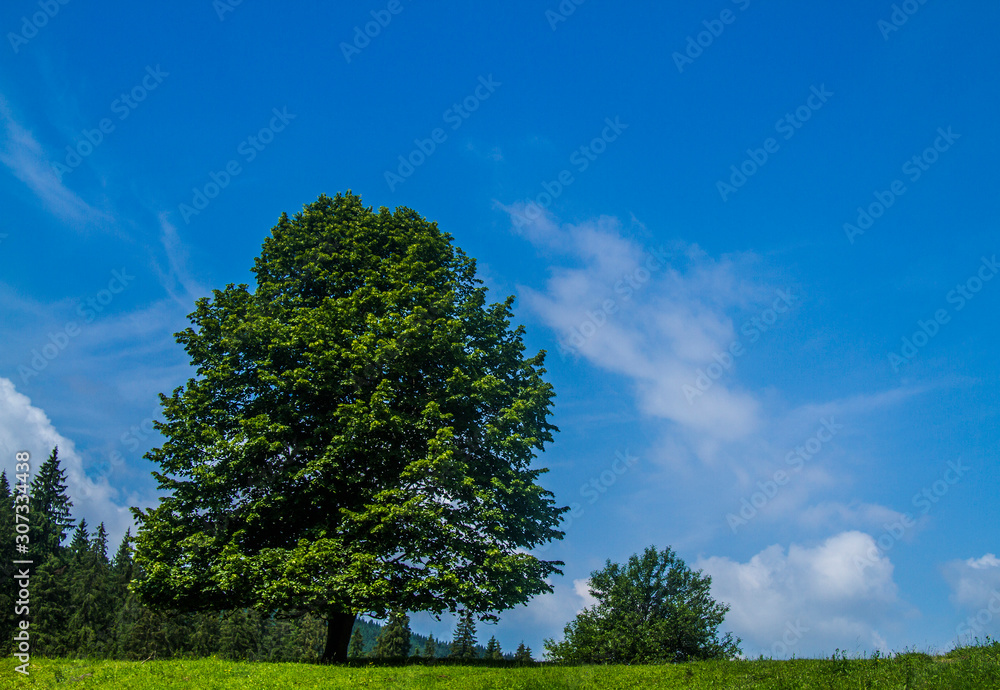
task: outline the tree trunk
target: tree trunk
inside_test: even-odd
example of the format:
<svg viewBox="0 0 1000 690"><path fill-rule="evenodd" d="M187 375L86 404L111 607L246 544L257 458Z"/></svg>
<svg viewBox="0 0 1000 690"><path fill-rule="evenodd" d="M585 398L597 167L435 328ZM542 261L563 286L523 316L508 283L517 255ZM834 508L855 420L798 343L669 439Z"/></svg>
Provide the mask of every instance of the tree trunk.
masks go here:
<svg viewBox="0 0 1000 690"><path fill-rule="evenodd" d="M348 658L348 649L351 635L356 618L356 614L350 613L334 613L328 619L327 641L322 659L323 663L338 662L346 662Z"/></svg>

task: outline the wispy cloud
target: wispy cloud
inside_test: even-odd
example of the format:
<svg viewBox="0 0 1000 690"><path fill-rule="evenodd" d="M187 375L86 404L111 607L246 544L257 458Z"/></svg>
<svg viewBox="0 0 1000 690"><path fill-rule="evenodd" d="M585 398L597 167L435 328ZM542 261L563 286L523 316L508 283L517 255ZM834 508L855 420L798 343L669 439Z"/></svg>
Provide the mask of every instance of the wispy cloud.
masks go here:
<svg viewBox="0 0 1000 690"><path fill-rule="evenodd" d="M695 381L697 371L714 363L716 354L725 353L737 335L729 312L760 300L763 289L743 278L753 260L752 255L733 255L714 260L696 245L677 243L664 247L645 247L623 236L620 220L606 216L578 225L562 224L545 211L527 223L515 221L515 230L543 251L564 256L563 265L554 266L544 291L528 286L518 287L524 304L556 332L562 352L581 357L600 368L631 378L639 406L646 413L717 438L732 439L751 433L759 426L759 401L753 396L718 381L693 405L683 389ZM529 217L521 205L502 206L515 219Z"/></svg>
<svg viewBox="0 0 1000 690"><path fill-rule="evenodd" d="M491 146L487 145L483 147L470 140L466 145L466 151L482 159L488 160L493 163L501 163L504 159L503 152L499 146Z"/></svg>
<svg viewBox="0 0 1000 690"><path fill-rule="evenodd" d="M94 222L110 220L108 215L94 208L65 186L53 168L49 158L31 131L18 122L6 100L0 94L0 123L2 127L2 140L0 144L0 161L42 201L48 211L61 220L79 226Z"/></svg>
<svg viewBox="0 0 1000 690"><path fill-rule="evenodd" d="M605 215L579 224L562 223L548 211L529 215L523 203L497 206L510 215L513 229L553 263L544 287L519 285L522 303L555 332L562 355L578 358L596 368L622 376L632 387L637 408L650 419L664 421L658 447L651 448L646 485L632 497L637 515L659 510L664 492L682 481L685 494L703 497L690 507L693 524L684 533L690 544L729 530L725 519L779 470L791 477L754 509L753 531L783 523L787 529L815 537L852 529L878 529L881 521L899 517L896 510L851 496L857 459L871 454L853 443L871 413L903 404L926 389L910 386L789 405L779 389L742 387L738 373L743 353L757 346L755 338L764 339L764 323L778 328L775 319L793 319L800 298L791 287L769 284L762 277L761 258L748 252L711 257L697 245L675 242L666 246L645 247L629 237L620 220ZM791 451L804 445L810 448L798 455L793 469L786 458ZM824 420L835 430L828 438Z"/></svg>
<svg viewBox="0 0 1000 690"><path fill-rule="evenodd" d="M169 266L169 271L164 271L157 266L160 281L164 288L172 298L185 308L190 308L196 298L208 294L208 290L192 277L187 265L188 259L188 253L178 234L176 227L169 221L167 212L161 212L158 217L160 225L160 240L165 252ZM178 288L184 292L179 292Z"/></svg>

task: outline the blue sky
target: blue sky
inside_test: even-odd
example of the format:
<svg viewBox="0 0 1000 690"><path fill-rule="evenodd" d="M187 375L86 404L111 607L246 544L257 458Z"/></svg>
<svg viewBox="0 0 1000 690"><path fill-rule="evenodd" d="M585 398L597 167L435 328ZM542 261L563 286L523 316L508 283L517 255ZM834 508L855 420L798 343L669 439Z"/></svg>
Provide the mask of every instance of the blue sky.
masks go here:
<svg viewBox="0 0 1000 690"><path fill-rule="evenodd" d="M0 464L10 470L15 449L42 455L60 443L79 517L107 522L116 541L131 522L126 506L156 503L148 451L158 399L192 375L174 338L197 298L229 283L248 282L253 259L277 218L325 194L351 189L375 208L406 206L439 223L478 264L497 301L512 293L530 350L546 349L560 432L541 460L546 486L574 510L563 540L543 552L567 563L554 591L479 631L512 649L522 638L537 651L586 603L588 572L656 544L712 576L715 596L733 606L726 623L753 656L948 648L960 637L1000 633L998 514L998 247L997 6L990 4L820 2L807 7L727 0L683 4L586 2L540 3L303 2L278 10L257 2L99 3L16 0L0 8L0 316ZM416 615L414 629L449 636L454 622Z"/></svg>

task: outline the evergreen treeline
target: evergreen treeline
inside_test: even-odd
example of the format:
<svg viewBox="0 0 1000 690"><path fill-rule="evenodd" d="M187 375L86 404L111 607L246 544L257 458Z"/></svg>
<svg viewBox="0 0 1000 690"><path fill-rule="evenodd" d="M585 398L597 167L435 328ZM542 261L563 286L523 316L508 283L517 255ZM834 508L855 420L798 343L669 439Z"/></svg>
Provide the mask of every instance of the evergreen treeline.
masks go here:
<svg viewBox="0 0 1000 690"><path fill-rule="evenodd" d="M264 615L252 609L207 613L156 612L142 605L127 587L131 579L142 576L133 562L132 537L128 531L112 555L103 522L93 529L84 519L76 525L71 517L72 502L67 493L65 472L61 468L57 449L31 473L28 521L28 554L18 553L15 528L16 478L13 486L4 470L0 477L0 654L12 654L14 629L21 617L14 614L19 585L14 581L14 560L30 559L30 640L32 656L139 659L218 655L225 658L255 661L319 661L326 641L326 622L308 615L292 618ZM385 627L373 621L357 620L352 637L351 656L381 658L408 656L447 658L514 658L513 654L502 654L494 638L486 648L476 643L472 616L463 616L451 643L409 631L409 619L404 613L394 613Z"/></svg>
<svg viewBox="0 0 1000 690"><path fill-rule="evenodd" d="M352 643L356 636L360 641L357 647L349 651L349 656L354 658L363 657L377 658L376 648L380 637L388 626L377 622L359 619L355 624L353 632ZM450 646L448 642L434 639L433 635L427 636L411 632L408 656L431 657L427 652L427 643L430 638L433 648L433 658L444 658L449 656Z"/></svg>
<svg viewBox="0 0 1000 690"><path fill-rule="evenodd" d="M75 525L71 517L72 502L66 492L66 479L55 448L46 461L34 471L30 484L28 554L16 554L14 519L15 493L5 473L0 473L0 553L3 582L0 591L0 652L11 654L14 627L21 616L15 616L14 605L18 590L13 578L14 559L30 559L30 640L32 656L137 659L217 655L234 659L261 660L319 660L325 647L326 623L308 616L287 620L249 610L197 614L156 612L144 607L128 589L129 580L139 575L133 562L131 533L127 533L112 555L103 523L92 529L84 519Z"/></svg>

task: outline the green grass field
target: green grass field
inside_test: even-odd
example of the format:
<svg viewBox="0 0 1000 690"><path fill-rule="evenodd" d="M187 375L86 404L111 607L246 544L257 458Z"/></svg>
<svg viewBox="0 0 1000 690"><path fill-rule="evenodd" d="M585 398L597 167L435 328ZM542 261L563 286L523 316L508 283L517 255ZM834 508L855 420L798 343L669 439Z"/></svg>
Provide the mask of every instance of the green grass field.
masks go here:
<svg viewBox="0 0 1000 690"><path fill-rule="evenodd" d="M300 664L231 662L217 658L137 662L64 660L40 660L32 663L28 678L16 673L10 657L4 662L0 688L94 688L121 690L172 688L231 688L245 690L266 688L456 688L511 690L521 689L602 688L629 690L636 688L711 688L846 689L875 688L977 690L1000 688L1000 643L958 649L938 658L916 653L886 658L771 661L767 660L698 663L657 666L597 666L469 667L445 665L373 666L338 667Z"/></svg>

